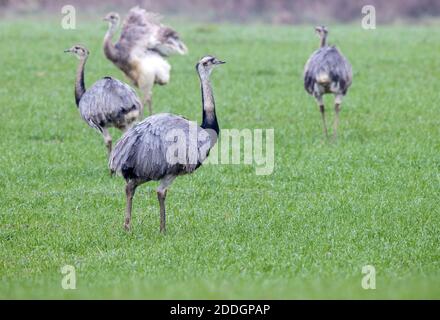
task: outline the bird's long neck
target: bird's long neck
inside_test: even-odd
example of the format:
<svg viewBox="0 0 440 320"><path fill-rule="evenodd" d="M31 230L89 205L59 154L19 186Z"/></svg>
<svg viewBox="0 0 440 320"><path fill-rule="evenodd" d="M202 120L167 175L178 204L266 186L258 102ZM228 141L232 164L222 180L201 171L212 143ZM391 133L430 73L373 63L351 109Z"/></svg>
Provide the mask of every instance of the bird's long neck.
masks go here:
<svg viewBox="0 0 440 320"><path fill-rule="evenodd" d="M112 39L117 27L117 25L113 24L111 24L104 37L104 52L106 57L113 62L117 61L118 59L118 51L114 45L112 41Z"/></svg>
<svg viewBox="0 0 440 320"><path fill-rule="evenodd" d="M75 87L75 98L77 106L79 106L79 103L82 97L86 90L84 80L84 70L87 59L87 57L85 57L81 59L77 69Z"/></svg>
<svg viewBox="0 0 440 320"><path fill-rule="evenodd" d="M201 127L204 129L211 129L215 131L218 136L219 133L219 128L216 115L215 108L215 103L212 88L209 77L205 76L205 77L200 76L201 89L202 101L203 112L202 117L202 123Z"/></svg>
<svg viewBox="0 0 440 320"><path fill-rule="evenodd" d="M326 33L322 33L320 37L320 46L321 48L326 46L327 44L327 35Z"/></svg>

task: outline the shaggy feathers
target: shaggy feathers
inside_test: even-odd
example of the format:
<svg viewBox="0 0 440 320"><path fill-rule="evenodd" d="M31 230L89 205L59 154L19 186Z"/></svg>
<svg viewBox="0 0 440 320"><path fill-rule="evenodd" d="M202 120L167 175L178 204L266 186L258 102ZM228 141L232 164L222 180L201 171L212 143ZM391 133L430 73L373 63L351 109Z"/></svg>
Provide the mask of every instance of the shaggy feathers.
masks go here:
<svg viewBox="0 0 440 320"><path fill-rule="evenodd" d="M167 113L150 116L127 132L115 147L109 162L110 170L114 173L119 173L126 179L140 179L144 181L155 180L159 180L168 175L178 175L191 173L206 159L211 142L209 134L192 122L182 117ZM180 160L176 163L170 162L167 156L175 151L176 142L185 149L185 158ZM190 128L197 128L197 138L193 140L190 133ZM176 136L180 138L183 136L185 140L177 140Z"/></svg>
<svg viewBox="0 0 440 320"><path fill-rule="evenodd" d="M102 132L102 128L113 126L120 129L125 129L138 118L142 107L140 102L134 90L128 85L110 77L106 77L99 80L83 94L79 102L79 110L82 117L90 126Z"/></svg>
<svg viewBox="0 0 440 320"><path fill-rule="evenodd" d="M304 73L304 86L307 92L312 95L327 93L341 93L345 95L352 82L352 71L351 66L349 63L336 47L330 46L325 46L315 51L306 63Z"/></svg>
<svg viewBox="0 0 440 320"><path fill-rule="evenodd" d="M187 54L187 49L185 45L179 37L176 31L160 23L160 17L156 14L147 12L147 11L138 7L134 7L129 12L123 24L121 35L119 40L114 46L111 39L117 27L120 16L113 14L119 18L115 19L108 19L109 23L109 28L104 39L104 52L106 57L125 73L127 77L131 79L135 85L143 91L143 102L148 105L150 114L152 114L152 89L155 84L165 85L169 82L171 67L164 57L174 53L183 54ZM107 16L113 16L111 13Z"/></svg>
<svg viewBox="0 0 440 320"><path fill-rule="evenodd" d="M177 32L170 28L160 23L161 17L157 14L148 12L145 10L138 7L134 7L130 11L123 25L120 39L117 45L125 50L130 51L136 48L144 51L151 50L157 51L163 56L167 56L174 53L179 53L183 54L185 52L179 52L179 44L182 48L186 48L180 39ZM170 45L172 44L177 44L177 46Z"/></svg>

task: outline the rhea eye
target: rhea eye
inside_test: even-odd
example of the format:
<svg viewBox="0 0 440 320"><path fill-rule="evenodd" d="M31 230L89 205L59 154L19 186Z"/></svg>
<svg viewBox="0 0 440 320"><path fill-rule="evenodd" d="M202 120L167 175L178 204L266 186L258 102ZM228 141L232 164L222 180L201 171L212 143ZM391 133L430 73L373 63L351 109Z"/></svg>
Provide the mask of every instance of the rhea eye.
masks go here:
<svg viewBox="0 0 440 320"><path fill-rule="evenodd" d="M204 62L203 65L206 66L209 64L206 62Z"/></svg>

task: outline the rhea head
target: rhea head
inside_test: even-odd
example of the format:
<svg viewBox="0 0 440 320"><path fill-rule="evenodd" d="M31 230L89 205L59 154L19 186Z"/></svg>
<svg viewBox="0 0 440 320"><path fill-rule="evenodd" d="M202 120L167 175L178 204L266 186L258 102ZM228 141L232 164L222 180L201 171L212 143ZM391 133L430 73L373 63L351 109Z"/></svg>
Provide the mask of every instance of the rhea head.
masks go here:
<svg viewBox="0 0 440 320"><path fill-rule="evenodd" d="M327 28L324 26L316 26L315 29L316 33L322 38L326 36L327 36L328 32Z"/></svg>
<svg viewBox="0 0 440 320"><path fill-rule="evenodd" d="M75 45L69 49L64 50L65 53L71 53L78 57L79 59L83 60L87 58L89 54L89 52L87 48L81 45L77 44L78 45Z"/></svg>
<svg viewBox="0 0 440 320"><path fill-rule="evenodd" d="M114 27L118 26L120 21L120 17L118 13L114 12L109 12L103 19L103 20L108 22L109 23L109 27Z"/></svg>
<svg viewBox="0 0 440 320"><path fill-rule="evenodd" d="M209 77L214 67L218 65L226 63L212 56L208 55L200 59L198 63L196 65L196 70L198 71L199 75L202 79Z"/></svg>

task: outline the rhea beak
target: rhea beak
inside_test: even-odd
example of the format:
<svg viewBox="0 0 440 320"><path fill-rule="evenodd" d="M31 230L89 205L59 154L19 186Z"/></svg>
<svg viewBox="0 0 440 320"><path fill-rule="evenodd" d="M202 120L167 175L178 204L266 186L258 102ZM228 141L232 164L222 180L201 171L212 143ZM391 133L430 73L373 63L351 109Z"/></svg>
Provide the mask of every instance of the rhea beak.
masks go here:
<svg viewBox="0 0 440 320"><path fill-rule="evenodd" d="M219 60L215 60L214 63L214 64L218 65L216 64L224 64L227 62Z"/></svg>
<svg viewBox="0 0 440 320"><path fill-rule="evenodd" d="M71 51L71 49L68 49L64 50L64 53L70 53Z"/></svg>
<svg viewBox="0 0 440 320"><path fill-rule="evenodd" d="M110 21L109 18L105 17L103 17L102 20L108 22Z"/></svg>

